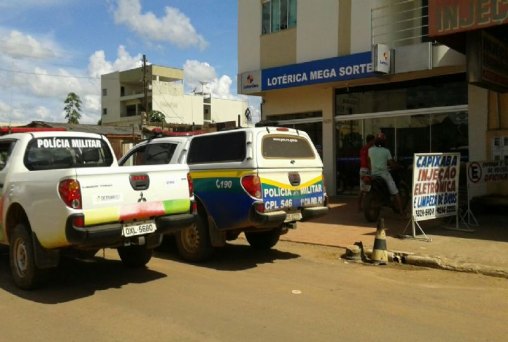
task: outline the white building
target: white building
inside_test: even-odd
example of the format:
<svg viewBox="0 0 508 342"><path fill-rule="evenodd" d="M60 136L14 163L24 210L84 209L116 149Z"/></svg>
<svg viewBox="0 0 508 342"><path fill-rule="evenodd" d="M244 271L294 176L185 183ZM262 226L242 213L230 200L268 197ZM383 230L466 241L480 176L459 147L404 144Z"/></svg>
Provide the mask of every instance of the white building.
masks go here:
<svg viewBox="0 0 508 342"><path fill-rule="evenodd" d="M145 100L147 112L156 111L164 113L166 124L180 124L201 126L214 123L232 121L236 122L240 119L240 124L245 125L245 112L248 105L246 100L233 100L214 98L208 93L202 91L192 94L184 94L184 73L182 69L170 68L154 65L147 65L144 76L142 67L120 72L115 72L101 76L102 100L102 112L101 119L103 125L118 125L122 126L135 124L139 125L141 121L140 113L145 111Z"/></svg>
<svg viewBox="0 0 508 342"><path fill-rule="evenodd" d="M328 192L333 195L342 191L358 189L358 153L366 135L383 131L389 139L389 148L400 163L411 165L413 153L462 151L462 161L495 159L489 146L493 135L508 136L508 100L503 94L468 83L466 48L469 38L464 34L445 37L457 41L453 49L435 41L428 32L447 20L472 24L467 29L481 28L486 23L476 23L462 18L468 11L463 9L469 2L456 1L442 2L422 0L405 1L399 0L238 0L238 93L262 96L262 120L278 120L280 125L292 126L307 131L322 150ZM497 9L486 5L485 19L491 16L501 17ZM489 117L497 117L491 108L497 108L501 118L493 123ZM484 194L486 187L474 189L476 194ZM492 31L497 37L503 37L502 33ZM486 24L493 25L494 18Z"/></svg>

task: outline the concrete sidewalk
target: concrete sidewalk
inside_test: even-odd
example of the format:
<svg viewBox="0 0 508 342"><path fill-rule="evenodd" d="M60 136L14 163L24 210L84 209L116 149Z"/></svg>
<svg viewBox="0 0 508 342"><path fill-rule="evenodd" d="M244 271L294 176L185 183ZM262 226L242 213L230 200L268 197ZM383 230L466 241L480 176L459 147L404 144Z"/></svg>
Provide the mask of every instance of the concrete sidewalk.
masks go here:
<svg viewBox="0 0 508 342"><path fill-rule="evenodd" d="M467 272L471 272L508 278L508 213L502 213L476 216L479 225L470 227L475 231L469 232L452 230L455 226L455 220L432 220L419 222L421 227L425 234L431 241L409 238L399 238L403 234L412 236L412 227L408 219L402 219L389 208L383 208L381 216L385 224L387 249L390 255L403 256L403 261L409 264ZM281 236L281 240L338 247L344 249L361 240L366 250L371 250L374 243L377 223L370 223L365 220L363 213L357 210L357 199L352 197L338 197L331 200L330 207L330 213L324 217L316 219L310 222L299 222L296 230L291 230L285 235ZM416 236L422 237L420 229L416 226ZM466 228L463 224L458 228Z"/></svg>

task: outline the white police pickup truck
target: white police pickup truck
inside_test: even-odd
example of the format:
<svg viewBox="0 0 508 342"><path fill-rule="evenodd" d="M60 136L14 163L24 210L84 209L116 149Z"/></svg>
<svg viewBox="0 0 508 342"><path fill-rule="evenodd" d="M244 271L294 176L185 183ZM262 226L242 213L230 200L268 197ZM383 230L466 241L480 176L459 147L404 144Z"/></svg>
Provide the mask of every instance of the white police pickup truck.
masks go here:
<svg viewBox="0 0 508 342"><path fill-rule="evenodd" d="M67 252L94 255L99 249L109 247L116 248L123 263L131 267L142 267L151 259L153 249L161 243L163 234L190 227L195 224L196 210L188 168L185 164L119 167L109 142L103 135L77 132L33 132L9 134L0 137L0 244L9 245L11 271L15 284L22 289L31 289L43 284L50 269L58 265L60 254Z"/></svg>
<svg viewBox="0 0 508 342"><path fill-rule="evenodd" d="M184 137L161 137L140 143L119 160L119 165L173 163L186 162L190 168L199 215L195 226L179 231L176 235L176 242L180 256L189 261L199 261L207 259L212 253L214 248L224 246L227 240L234 240L243 232L251 246L258 249L269 249L277 243L281 234L286 233L288 228L296 228L296 222L307 220L324 215L328 212L327 198L323 176L323 165L320 157L308 135L303 131L282 127L250 127Z"/></svg>

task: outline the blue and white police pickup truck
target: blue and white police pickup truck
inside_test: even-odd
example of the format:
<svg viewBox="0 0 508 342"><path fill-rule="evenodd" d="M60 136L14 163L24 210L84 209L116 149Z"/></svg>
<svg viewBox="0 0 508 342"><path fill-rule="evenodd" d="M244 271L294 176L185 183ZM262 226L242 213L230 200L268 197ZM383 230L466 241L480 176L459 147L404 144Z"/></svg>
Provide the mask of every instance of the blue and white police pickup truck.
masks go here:
<svg viewBox="0 0 508 342"><path fill-rule="evenodd" d="M296 228L296 222L307 220L324 215L328 212L327 198L323 176L323 165L319 155L308 135L303 131L282 127L251 127L197 135L189 137L165 137L155 138L137 145L119 160L120 165L170 163L186 162L190 168L199 215L196 226L177 232L176 241L180 257L190 261L201 261L210 257L215 247L224 246L227 240L235 240L242 232L251 246L258 249L269 249L277 243L281 234L287 233L288 228Z"/></svg>
<svg viewBox="0 0 508 342"><path fill-rule="evenodd" d="M93 255L101 248L117 248L120 258L125 265L132 267L142 267L151 259L153 249L161 243L163 234L190 227L195 224L196 210L188 166L184 164L119 167L109 142L103 135L77 132L33 132L9 134L0 137L0 243L9 246L11 272L16 286L25 289L31 289L43 284L50 269L57 266L61 254L68 252Z"/></svg>

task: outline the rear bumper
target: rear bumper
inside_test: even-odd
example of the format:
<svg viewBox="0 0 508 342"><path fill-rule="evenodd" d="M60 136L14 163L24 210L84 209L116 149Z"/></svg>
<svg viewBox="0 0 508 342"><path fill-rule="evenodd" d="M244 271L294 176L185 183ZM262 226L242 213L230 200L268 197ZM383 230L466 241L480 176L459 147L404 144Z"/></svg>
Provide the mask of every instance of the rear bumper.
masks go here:
<svg viewBox="0 0 508 342"><path fill-rule="evenodd" d="M161 235L166 234L173 233L191 226L195 223L196 214L187 213L185 214L169 215L155 218L157 229L154 233L129 237L122 236L123 223L114 223L83 227L77 227L72 224L74 216L70 216L67 221L66 228L66 238L69 243L75 247L88 248L96 248L115 247L123 245L126 241L136 244L145 244L150 248L155 248L162 242Z"/></svg>
<svg viewBox="0 0 508 342"><path fill-rule="evenodd" d="M306 221L315 218L320 217L325 215L329 212L329 208L326 206L321 206L319 207L315 207L303 208L302 211L302 220L300 221Z"/></svg>
<svg viewBox="0 0 508 342"><path fill-rule="evenodd" d="M274 227L279 226L285 223L287 215L287 212L282 210L278 211L266 212L260 212L256 210L254 205L251 212L251 220L258 226L262 228L265 227ZM320 206L318 207L312 207L302 208L301 211L302 217L301 221L305 221L326 215L330 209L326 206Z"/></svg>

